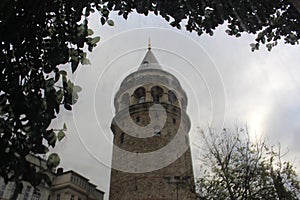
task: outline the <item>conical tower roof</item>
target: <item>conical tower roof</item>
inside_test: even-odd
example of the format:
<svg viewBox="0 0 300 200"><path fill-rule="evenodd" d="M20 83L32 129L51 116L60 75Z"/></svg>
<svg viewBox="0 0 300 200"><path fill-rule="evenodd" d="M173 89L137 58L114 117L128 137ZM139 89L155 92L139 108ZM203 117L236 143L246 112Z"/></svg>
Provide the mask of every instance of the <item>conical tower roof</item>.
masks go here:
<svg viewBox="0 0 300 200"><path fill-rule="evenodd" d="M151 50L151 45L149 42L148 46L148 50L138 69L138 70L153 69L158 69L162 70L162 68L159 64L155 56Z"/></svg>

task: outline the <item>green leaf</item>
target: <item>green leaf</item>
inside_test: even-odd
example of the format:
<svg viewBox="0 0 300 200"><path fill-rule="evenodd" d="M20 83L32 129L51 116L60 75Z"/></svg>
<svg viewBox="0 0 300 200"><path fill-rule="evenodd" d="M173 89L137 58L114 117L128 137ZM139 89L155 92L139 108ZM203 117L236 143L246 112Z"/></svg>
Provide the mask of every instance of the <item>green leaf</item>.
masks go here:
<svg viewBox="0 0 300 200"><path fill-rule="evenodd" d="M81 60L81 64L84 65L91 65L91 63L89 59L84 58L84 59Z"/></svg>
<svg viewBox="0 0 300 200"><path fill-rule="evenodd" d="M74 85L73 88L73 93L77 93L83 90L82 89L80 86L76 85Z"/></svg>
<svg viewBox="0 0 300 200"><path fill-rule="evenodd" d="M77 60L71 60L71 66L72 72L73 74L76 70L78 66L79 62L78 58Z"/></svg>
<svg viewBox="0 0 300 200"><path fill-rule="evenodd" d="M92 35L94 33L92 29L88 29L87 31L88 35Z"/></svg>
<svg viewBox="0 0 300 200"><path fill-rule="evenodd" d="M51 169L56 167L58 166L60 162L60 158L57 153L51 153L53 154L49 155L49 157L48 157L46 165L50 168L51 168Z"/></svg>
<svg viewBox="0 0 300 200"><path fill-rule="evenodd" d="M102 25L104 25L106 21L104 17L100 17L102 18L100 20Z"/></svg>
<svg viewBox="0 0 300 200"><path fill-rule="evenodd" d="M49 148L42 145L36 145L34 149L34 152L38 154L44 154L49 152Z"/></svg>
<svg viewBox="0 0 300 200"><path fill-rule="evenodd" d="M110 19L108 21L107 19L107 24L110 26L114 26L114 21Z"/></svg>
<svg viewBox="0 0 300 200"><path fill-rule="evenodd" d="M96 37L94 37L90 42L91 44L95 44L100 41L100 37L98 36Z"/></svg>
<svg viewBox="0 0 300 200"><path fill-rule="evenodd" d="M60 104L64 96L64 91L61 89L57 91L56 96L56 101Z"/></svg>
<svg viewBox="0 0 300 200"><path fill-rule="evenodd" d="M169 24L173 27L177 26L177 25L176 21L173 21Z"/></svg>
<svg viewBox="0 0 300 200"><path fill-rule="evenodd" d="M53 129L47 131L46 132L45 136L44 136L50 146L54 147L57 139L56 136L56 135L53 130Z"/></svg>
<svg viewBox="0 0 300 200"><path fill-rule="evenodd" d="M106 9L105 8L102 12L103 15L107 17L109 13L110 12Z"/></svg>
<svg viewBox="0 0 300 200"><path fill-rule="evenodd" d="M52 87L55 83L54 78L49 78L51 79L46 80L46 85L45 83L46 87Z"/></svg>
<svg viewBox="0 0 300 200"><path fill-rule="evenodd" d="M65 136L65 134L63 130L60 130L57 135L58 141L61 141Z"/></svg>
<svg viewBox="0 0 300 200"><path fill-rule="evenodd" d="M88 51L92 52L93 48L93 45L88 45Z"/></svg>

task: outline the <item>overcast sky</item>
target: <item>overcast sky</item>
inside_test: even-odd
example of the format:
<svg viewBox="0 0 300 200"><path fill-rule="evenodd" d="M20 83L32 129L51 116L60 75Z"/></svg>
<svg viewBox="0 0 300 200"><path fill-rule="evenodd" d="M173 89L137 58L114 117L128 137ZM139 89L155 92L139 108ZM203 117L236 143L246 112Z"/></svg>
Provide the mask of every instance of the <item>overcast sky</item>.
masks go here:
<svg viewBox="0 0 300 200"><path fill-rule="evenodd" d="M192 127L190 133L192 148L197 142L197 127L205 127L209 124L216 128L225 127L233 127L236 122L241 126L247 124L253 137L263 135L269 138L270 144L281 143L282 149L289 152L289 159L293 160L295 166L300 166L300 102L300 73L299 60L300 46L282 45L283 41L269 53L263 46L258 52L251 52L249 44L255 40L253 36L243 34L241 38L230 37L225 32L226 26L219 27L212 37L204 35L199 37L184 30L178 30L169 26L162 18L151 15L147 17L132 14L127 21L117 16L112 16L115 23L114 27L100 25L99 18L95 16L90 18L90 24L96 35L101 37L100 43L89 57L92 64L88 66L83 66L74 74L73 78L83 89L73 111L63 113L53 125L60 126L63 122L67 123L68 129L66 138L58 144L55 150L62 156L61 166L67 170L72 169L87 177L106 193L106 199L108 199L111 157L112 153L112 133L109 128L114 115L113 98L124 78L137 69L147 50L148 37L151 37L152 50L159 62L165 70L175 75L180 81L188 96L188 113L192 122ZM197 173L198 160L194 149L194 172Z"/></svg>

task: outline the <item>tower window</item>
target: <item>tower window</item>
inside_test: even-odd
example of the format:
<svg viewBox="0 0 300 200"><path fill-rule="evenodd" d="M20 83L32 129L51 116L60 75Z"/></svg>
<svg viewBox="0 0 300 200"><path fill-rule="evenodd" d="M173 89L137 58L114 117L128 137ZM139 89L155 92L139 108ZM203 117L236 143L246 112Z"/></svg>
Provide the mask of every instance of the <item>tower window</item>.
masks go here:
<svg viewBox="0 0 300 200"><path fill-rule="evenodd" d="M136 117L136 122L140 122L140 117Z"/></svg>
<svg viewBox="0 0 300 200"><path fill-rule="evenodd" d="M160 101L160 99L163 93L163 89L162 88L158 86L155 86L151 88L151 93L153 100L154 103L159 103Z"/></svg>
<svg viewBox="0 0 300 200"><path fill-rule="evenodd" d="M170 104L172 104L172 105L176 103L177 99L177 98L174 92L170 91L168 91L168 102L169 100Z"/></svg>
<svg viewBox="0 0 300 200"><path fill-rule="evenodd" d="M153 102L155 103L159 103L160 99L160 96L158 95L154 95L153 98Z"/></svg>
<svg viewBox="0 0 300 200"><path fill-rule="evenodd" d="M173 124L176 124L176 120L177 119L173 118Z"/></svg>
<svg viewBox="0 0 300 200"><path fill-rule="evenodd" d="M123 132L122 131L120 138L120 144L123 144L124 142L125 137L125 133Z"/></svg>
<svg viewBox="0 0 300 200"><path fill-rule="evenodd" d="M135 99L135 103L144 103L146 98L146 92L145 88L141 87L140 87L135 90L133 95Z"/></svg>

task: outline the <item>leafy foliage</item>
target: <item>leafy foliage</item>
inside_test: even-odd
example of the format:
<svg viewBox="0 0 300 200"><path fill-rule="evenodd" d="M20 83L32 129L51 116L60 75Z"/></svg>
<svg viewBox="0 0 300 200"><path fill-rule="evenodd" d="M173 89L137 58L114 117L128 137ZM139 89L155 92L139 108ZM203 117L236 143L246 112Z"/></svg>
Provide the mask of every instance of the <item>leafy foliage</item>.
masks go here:
<svg viewBox="0 0 300 200"><path fill-rule="evenodd" d="M71 110L78 98L81 88L70 81L66 72L59 66L69 63L73 74L80 64L90 64L83 49L87 47L89 51L93 50L100 37L90 37L93 33L88 27L88 22L87 18L96 5L93 1L83 1L43 0L39 1L35 0L3 0L0 4L0 90L0 172L5 182L14 181L17 186L16 190L20 191L21 180L29 181L34 187L47 177L37 172L35 168L27 159L27 155L44 155L49 151L49 147L54 147L58 139L62 140L65 135L66 126L57 130L49 128L51 121L56 118L62 107L67 110ZM56 155L51 155L48 160L49 171L57 164L57 160L52 157Z"/></svg>
<svg viewBox="0 0 300 200"><path fill-rule="evenodd" d="M277 45L278 40L284 39L285 43L294 45L299 43L300 35L300 14L290 1L286 0L254 0L250 1L242 0L187 0L183 1L179 0L174 1L152 0L146 1L134 0L132 1L106 0L108 11L116 11L126 19L131 12L135 11L141 14L148 15L150 11L157 15L162 16L165 20L170 21L170 25L179 29L184 25L188 31L195 31L199 35L204 33L212 35L216 27L226 22L228 29L225 31L230 35L240 37L242 33L257 34L255 43L251 44L252 51L259 49L260 44L265 44L268 50L271 50L273 46Z"/></svg>
<svg viewBox="0 0 300 200"><path fill-rule="evenodd" d="M300 186L298 178L293 166L290 162L282 162L280 151L273 147L269 148L264 141L259 141L255 143L250 141L247 130L239 129L235 132L224 129L222 133L215 133L210 129L207 133L201 131L202 138L205 144L202 149L203 167L202 175L197 182L198 193L201 199L226 199L235 200L239 199L243 200L254 199L280 199L297 200L300 194Z"/></svg>

